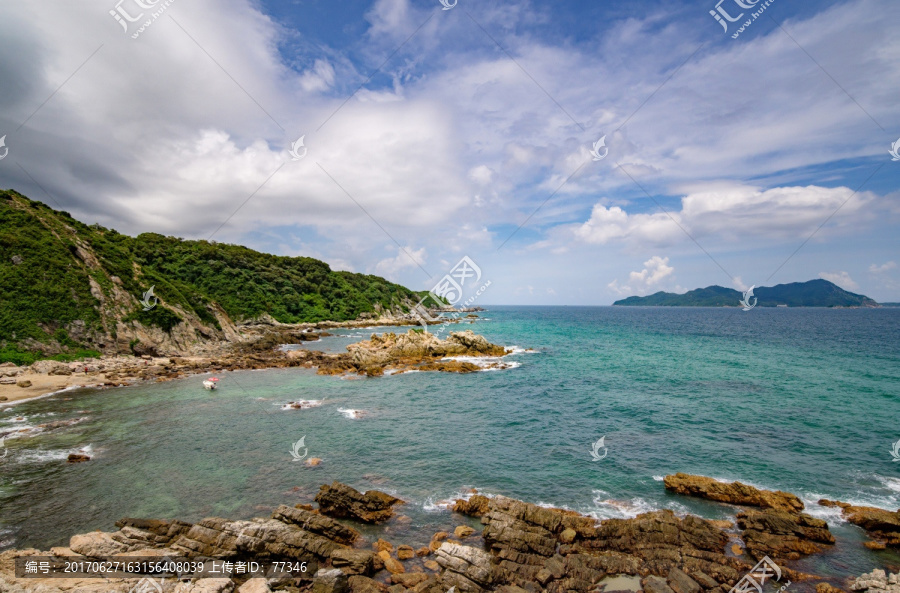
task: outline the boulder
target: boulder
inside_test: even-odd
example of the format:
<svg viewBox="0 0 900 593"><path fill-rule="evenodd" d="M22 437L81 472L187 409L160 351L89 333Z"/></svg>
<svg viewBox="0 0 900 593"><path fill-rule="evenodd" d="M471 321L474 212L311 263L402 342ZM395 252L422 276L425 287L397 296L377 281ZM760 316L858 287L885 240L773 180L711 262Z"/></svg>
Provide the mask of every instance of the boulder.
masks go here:
<svg viewBox="0 0 900 593"><path fill-rule="evenodd" d="M311 591L311 593L349 593L350 589L348 577L344 572L338 569L319 569L314 576Z"/></svg>
<svg viewBox="0 0 900 593"><path fill-rule="evenodd" d="M183 582L178 584L175 588L174 593L231 593L234 589L234 584L229 578L202 578L192 582Z"/></svg>
<svg viewBox="0 0 900 593"><path fill-rule="evenodd" d="M68 547L74 552L81 555L94 558L112 556L130 551L133 547L121 542L114 540L111 533L96 531L90 533L72 536Z"/></svg>
<svg viewBox="0 0 900 593"><path fill-rule="evenodd" d="M675 593L699 593L701 589L700 585L693 579L683 571L676 567L674 567L669 572L667 580L668 584Z"/></svg>
<svg viewBox="0 0 900 593"><path fill-rule="evenodd" d="M79 463L88 461L92 460L90 456L82 454L69 454L67 458L67 463Z"/></svg>
<svg viewBox="0 0 900 593"><path fill-rule="evenodd" d="M447 586L456 586L458 590L473 593L480 592L490 588L494 581L493 571L491 561L491 554L475 547L465 546L448 542L444 542L435 553L437 562L444 570L442 577L443 584Z"/></svg>
<svg viewBox="0 0 900 593"><path fill-rule="evenodd" d="M423 573L400 573L391 575L391 582L395 584L399 584L409 589L425 581L429 578L427 574Z"/></svg>
<svg viewBox="0 0 900 593"><path fill-rule="evenodd" d="M353 575L348 578L351 593L387 593L388 588L382 584L368 577Z"/></svg>
<svg viewBox="0 0 900 593"><path fill-rule="evenodd" d="M664 483L666 489L679 494L698 497L716 501L745 506L776 509L791 512L801 512L804 508L802 501L796 496L788 492L763 490L737 482L728 483L715 480L711 478L681 473L665 476Z"/></svg>
<svg viewBox="0 0 900 593"><path fill-rule="evenodd" d="M411 546L405 545L400 545L397 549L397 558L400 560L407 560L411 559L415 557L415 552Z"/></svg>
<svg viewBox="0 0 900 593"><path fill-rule="evenodd" d="M375 553L369 550L349 548L337 548L331 555L332 564L335 568L339 568L345 573L349 575L369 575L375 572Z"/></svg>
<svg viewBox="0 0 900 593"><path fill-rule="evenodd" d="M404 501L379 491L371 490L363 494L349 486L336 481L329 485L323 485L315 499L319 506L319 511L323 514L340 518L346 517L369 523L378 523L388 520L393 514L393 506Z"/></svg>
<svg viewBox="0 0 900 593"><path fill-rule="evenodd" d="M644 593L675 593L672 588L670 588L665 578L657 576L651 575L646 577L642 581L642 585Z"/></svg>
<svg viewBox="0 0 900 593"><path fill-rule="evenodd" d="M16 385L21 388L27 388L32 386L32 382L30 380L24 379L26 380L20 380L16 381Z"/></svg>
<svg viewBox="0 0 900 593"><path fill-rule="evenodd" d="M473 534L476 531L472 527L464 525L459 525L454 530L454 536L460 539L463 539Z"/></svg>
<svg viewBox="0 0 900 593"><path fill-rule="evenodd" d="M452 510L459 513L477 517L481 517L488 511L489 505L489 500L486 496L475 494L467 500L463 499L457 499Z"/></svg>
<svg viewBox="0 0 900 593"><path fill-rule="evenodd" d="M38 374L57 375L71 375L73 370L66 364L58 361L50 360L41 360L34 363L29 367L31 371Z"/></svg>
<svg viewBox="0 0 900 593"><path fill-rule="evenodd" d="M841 506L842 514L848 521L864 529L880 546L875 547L900 547L900 511L892 511L871 507L850 505L846 503L827 501L819 501L819 504L830 503L822 506Z"/></svg>
<svg viewBox="0 0 900 593"><path fill-rule="evenodd" d="M900 593L900 574L886 574L884 570L876 569L871 572L862 575L853 581L850 585L850 590L872 593Z"/></svg>
<svg viewBox="0 0 900 593"><path fill-rule="evenodd" d="M271 590L266 580L262 578L250 578L237 589L237 593L271 593Z"/></svg>
<svg viewBox="0 0 900 593"><path fill-rule="evenodd" d="M844 593L843 590L825 582L820 583L816 584L816 593Z"/></svg>

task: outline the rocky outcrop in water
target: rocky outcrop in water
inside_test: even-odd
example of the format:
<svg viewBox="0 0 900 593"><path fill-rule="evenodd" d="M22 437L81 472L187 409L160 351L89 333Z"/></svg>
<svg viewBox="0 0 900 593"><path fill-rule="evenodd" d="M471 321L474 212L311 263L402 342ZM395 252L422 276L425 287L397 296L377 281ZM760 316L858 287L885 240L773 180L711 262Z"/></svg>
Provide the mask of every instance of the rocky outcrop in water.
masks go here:
<svg viewBox="0 0 900 593"><path fill-rule="evenodd" d="M876 569L869 573L861 575L851 583L850 588L852 591L856 591L872 593L900 593L900 574L886 574L884 570Z"/></svg>
<svg viewBox="0 0 900 593"><path fill-rule="evenodd" d="M867 542L867 547L875 549L882 549L886 547L900 547L900 510L895 512L872 507L860 506L854 506L847 503L823 499L817 502L822 506L837 507L842 508L842 515L851 523L859 526L864 529L873 540L872 542Z"/></svg>
<svg viewBox="0 0 900 593"><path fill-rule="evenodd" d="M718 481L708 477L679 473L672 475L665 476L664 483L666 489L679 494L703 498L715 501L745 506L776 509L791 512L798 512L803 510L804 506L801 500L793 494L780 491L763 490L738 482L727 483Z"/></svg>
<svg viewBox="0 0 900 593"><path fill-rule="evenodd" d="M314 500L319 504L319 510L322 514L339 518L351 518L367 523L381 523L391 518L393 514L393 505L403 504L402 500L376 490L372 490L362 493L342 483L336 481L329 485L323 485Z"/></svg>

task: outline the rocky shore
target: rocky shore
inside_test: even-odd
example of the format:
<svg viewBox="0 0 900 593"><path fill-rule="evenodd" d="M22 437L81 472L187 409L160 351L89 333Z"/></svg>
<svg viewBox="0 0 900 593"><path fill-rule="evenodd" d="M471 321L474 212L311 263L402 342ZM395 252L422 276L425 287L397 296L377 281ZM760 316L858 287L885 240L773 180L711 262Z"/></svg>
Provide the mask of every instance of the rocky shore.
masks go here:
<svg viewBox="0 0 900 593"><path fill-rule="evenodd" d="M49 555L69 559L87 559L121 555L140 557L172 556L240 561L308 561L316 570L293 578L172 578L157 584L164 593L266 593L277 590L289 593L479 593L575 593L626 591L652 593L726 593L766 554L782 571L776 587L790 584L792 590L837 593L844 591L898 593L898 577L877 570L857 578L836 582L796 571L786 564L804 555L818 553L835 542L826 525L803 513L803 504L791 493L763 491L740 483L725 484L703 477L678 474L665 478L667 490L746 507L738 513L736 524L662 511L644 513L634 518L599 521L566 509L549 508L501 496L487 497L476 493L452 504L454 529L435 533L429 545L416 548L401 543L363 537L357 527L363 523L386 524L403 519L393 513L404 501L379 491L360 492L340 482L322 486L313 504L278 507L270 516L239 522L211 516L193 524L180 521L127 518L117 521L115 533L96 532L73 536L67 546L44 551L28 549L0 553L0 592L38 593L130 591L136 580L108 578L74 579L15 577L14 559ZM483 526L480 534L466 523L476 516Z"/></svg>
<svg viewBox="0 0 900 593"><path fill-rule="evenodd" d="M452 333L444 340L421 330L411 330L404 334L387 333L381 336L373 335L369 340L348 346L348 352L332 354L307 349L286 351L279 346L314 341L328 335L324 328L370 326L372 322L355 321L342 323L326 322L308 327L277 325L257 325L246 330L244 340L236 343L224 343L187 356L158 356L155 351L137 356L113 356L70 363L43 360L26 367L19 367L11 363L0 364L0 404L33 398L68 388L83 387L115 387L143 381L166 381L199 374L241 370L294 367L317 368L319 373L332 375L348 373L375 376L412 370L468 373L489 368L504 368L508 365L499 359L509 353L503 347L492 344L470 330ZM407 324L404 320L382 319L379 323Z"/></svg>

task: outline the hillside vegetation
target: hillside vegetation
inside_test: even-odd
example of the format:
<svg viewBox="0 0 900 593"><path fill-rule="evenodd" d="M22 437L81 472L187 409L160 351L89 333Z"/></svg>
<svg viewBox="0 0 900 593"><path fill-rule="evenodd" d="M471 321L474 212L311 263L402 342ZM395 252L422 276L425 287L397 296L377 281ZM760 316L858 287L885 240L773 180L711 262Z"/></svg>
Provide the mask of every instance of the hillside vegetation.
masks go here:
<svg viewBox="0 0 900 593"><path fill-rule="evenodd" d="M191 241L149 233L131 237L97 225L85 225L69 215L12 191L0 191L0 361L23 363L42 357L70 358L94 354L138 351L149 346L163 346L177 350L188 350L207 341L237 340L236 324L266 314L283 323L350 320L382 310L406 311L419 298L415 292L376 276L332 271L326 263L312 258L273 256L240 246L204 241ZM143 293L152 287L160 302L147 312L140 303Z"/></svg>

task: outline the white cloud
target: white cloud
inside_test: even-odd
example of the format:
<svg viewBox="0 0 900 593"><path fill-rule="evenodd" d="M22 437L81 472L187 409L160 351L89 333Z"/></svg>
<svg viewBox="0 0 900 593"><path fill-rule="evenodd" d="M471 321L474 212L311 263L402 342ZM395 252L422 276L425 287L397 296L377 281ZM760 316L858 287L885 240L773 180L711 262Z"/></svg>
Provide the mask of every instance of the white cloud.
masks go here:
<svg viewBox="0 0 900 593"><path fill-rule="evenodd" d="M880 274L896 268L897 266L896 262L892 261L889 261L885 263L880 265L875 264L871 264L869 268L869 272L877 274Z"/></svg>
<svg viewBox="0 0 900 593"><path fill-rule="evenodd" d="M426 262L426 250L424 247L416 250L409 245L404 248L398 248L396 257L384 259L378 262L375 266L375 273L390 280L397 280L399 272L407 268L424 266Z"/></svg>
<svg viewBox="0 0 900 593"><path fill-rule="evenodd" d="M316 60L312 69L305 72L300 76L299 81L300 86L306 93L319 92L329 89L333 86L335 79L335 70L327 60Z"/></svg>
<svg viewBox="0 0 900 593"><path fill-rule="evenodd" d="M659 284L666 278L671 276L674 271L674 267L669 266L669 258L665 258L658 256L654 256L644 262L644 268L640 271L630 271L628 285L619 286L617 279L607 285L615 293L621 295L645 295L652 290L657 289Z"/></svg>
<svg viewBox="0 0 900 593"><path fill-rule="evenodd" d="M838 272L821 272L819 275L820 278L827 280L837 285L845 290L852 291L858 291L860 287L850 276L848 272L844 271L840 271Z"/></svg>

